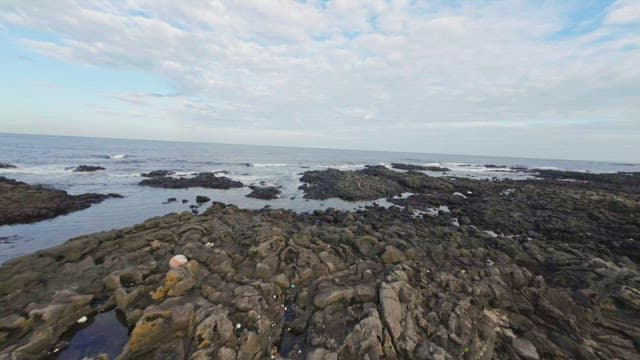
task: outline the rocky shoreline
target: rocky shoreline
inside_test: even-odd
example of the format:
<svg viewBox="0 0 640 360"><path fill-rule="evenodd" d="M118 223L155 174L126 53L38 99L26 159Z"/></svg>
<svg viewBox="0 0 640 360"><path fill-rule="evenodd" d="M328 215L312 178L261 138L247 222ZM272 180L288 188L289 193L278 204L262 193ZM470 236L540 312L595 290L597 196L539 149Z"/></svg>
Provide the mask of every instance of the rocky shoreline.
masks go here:
<svg viewBox="0 0 640 360"><path fill-rule="evenodd" d="M283 210L244 210L216 202L200 216L184 213L154 218L133 227L80 237L59 246L6 262L0 269L0 359L36 359L66 351L63 334L81 320L115 308L122 314L132 333L123 349L108 349L120 359L148 358L195 359L471 359L612 359L637 359L640 353L640 244L640 196L637 190L639 174L574 175L569 173L539 172L540 179L520 181L484 181L459 178L431 177L415 171L399 172L375 166L356 171L309 171L302 175L304 195L318 200L336 196L348 200L387 198L398 206L387 208L374 206L354 213L332 210L299 213Z"/></svg>
<svg viewBox="0 0 640 360"><path fill-rule="evenodd" d="M57 216L84 209L110 198L117 198L122 196L116 194L98 194L92 193L77 195L69 195L65 191L53 189L43 186L31 185L21 182L0 176L0 225L23 223L29 223L52 218Z"/></svg>

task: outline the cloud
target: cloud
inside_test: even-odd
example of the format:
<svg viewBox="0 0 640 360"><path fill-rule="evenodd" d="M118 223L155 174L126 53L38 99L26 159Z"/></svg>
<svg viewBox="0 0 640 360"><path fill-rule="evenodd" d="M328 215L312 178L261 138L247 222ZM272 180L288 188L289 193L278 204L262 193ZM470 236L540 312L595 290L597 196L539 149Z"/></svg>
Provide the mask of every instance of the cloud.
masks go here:
<svg viewBox="0 0 640 360"><path fill-rule="evenodd" d="M638 1L618 1L601 11L602 18L578 18L583 2L551 2L523 1L423 2L374 0L370 1L187 1L157 0L82 2L67 0L53 2L8 0L0 4L0 26L35 30L51 35L43 39L24 35L20 42L27 48L68 63L133 70L152 74L166 81L177 96L162 104L147 94L125 92L109 95L132 106L163 106L166 116L202 127L223 125L228 128L325 133L324 129L354 129L372 122L380 135L402 123L408 128L453 127L538 127L553 121L574 124L595 118L637 121L640 115L640 33L637 26L640 15ZM586 31L560 36L584 21L595 24Z"/></svg>
<svg viewBox="0 0 640 360"><path fill-rule="evenodd" d="M618 1L612 5L605 19L607 23L612 24L623 24L640 23L640 3L636 1L632 0L624 0L622 1Z"/></svg>

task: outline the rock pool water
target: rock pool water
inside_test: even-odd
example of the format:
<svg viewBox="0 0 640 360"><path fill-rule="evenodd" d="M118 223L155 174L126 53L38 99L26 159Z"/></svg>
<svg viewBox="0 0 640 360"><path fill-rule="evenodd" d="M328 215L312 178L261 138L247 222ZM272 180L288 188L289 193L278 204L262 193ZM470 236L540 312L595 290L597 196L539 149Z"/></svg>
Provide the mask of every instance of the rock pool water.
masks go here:
<svg viewBox="0 0 640 360"><path fill-rule="evenodd" d="M126 321L123 314L116 310L113 310L105 312L99 313L81 324L77 324L64 335L63 339L69 341L68 346L53 359L62 360L76 360L99 355L104 353L108 355L111 359L115 358L123 349L129 338L129 331L126 325Z"/></svg>

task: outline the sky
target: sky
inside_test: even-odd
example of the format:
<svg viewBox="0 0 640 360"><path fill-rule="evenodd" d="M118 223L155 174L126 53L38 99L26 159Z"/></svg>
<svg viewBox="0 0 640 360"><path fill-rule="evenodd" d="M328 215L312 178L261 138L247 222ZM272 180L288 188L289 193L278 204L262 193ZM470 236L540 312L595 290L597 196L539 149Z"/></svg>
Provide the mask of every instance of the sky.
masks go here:
<svg viewBox="0 0 640 360"><path fill-rule="evenodd" d="M432 1L361 0L298 1L276 0L199 1L151 0L96 1L0 0L0 132L65 135L442 153L640 162L640 0L492 1Z"/></svg>

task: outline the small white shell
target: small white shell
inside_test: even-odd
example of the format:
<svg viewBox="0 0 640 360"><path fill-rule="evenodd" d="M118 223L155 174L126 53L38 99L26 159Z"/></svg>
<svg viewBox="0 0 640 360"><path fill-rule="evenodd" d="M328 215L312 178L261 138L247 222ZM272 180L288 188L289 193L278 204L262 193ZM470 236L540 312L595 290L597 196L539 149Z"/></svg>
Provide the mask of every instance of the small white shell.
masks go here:
<svg viewBox="0 0 640 360"><path fill-rule="evenodd" d="M79 318L76 322L80 324L81 324L87 321L88 320L87 316L83 316Z"/></svg>
<svg viewBox="0 0 640 360"><path fill-rule="evenodd" d="M180 254L172 257L169 262L170 267L174 269L182 266L188 262L188 260L185 255Z"/></svg>

